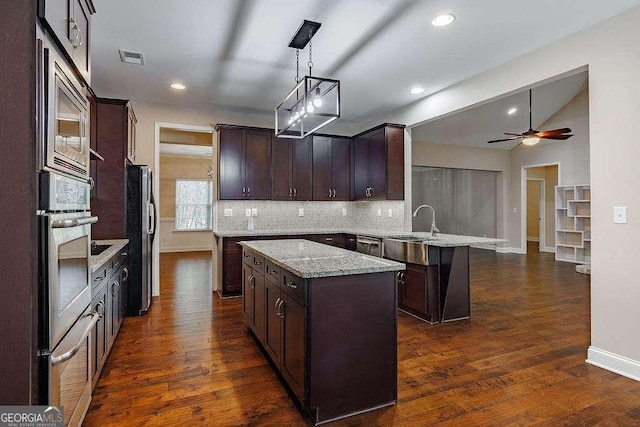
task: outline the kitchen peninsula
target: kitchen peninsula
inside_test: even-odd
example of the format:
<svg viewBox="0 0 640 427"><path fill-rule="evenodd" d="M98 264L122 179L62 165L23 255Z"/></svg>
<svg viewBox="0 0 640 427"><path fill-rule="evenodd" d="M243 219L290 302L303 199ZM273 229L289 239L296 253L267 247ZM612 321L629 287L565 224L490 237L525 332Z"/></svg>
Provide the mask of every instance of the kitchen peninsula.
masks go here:
<svg viewBox="0 0 640 427"><path fill-rule="evenodd" d="M302 406L316 424L322 423L396 403L397 399L397 272L404 270L404 264L301 239L282 240L242 241L243 315L248 326Z"/></svg>

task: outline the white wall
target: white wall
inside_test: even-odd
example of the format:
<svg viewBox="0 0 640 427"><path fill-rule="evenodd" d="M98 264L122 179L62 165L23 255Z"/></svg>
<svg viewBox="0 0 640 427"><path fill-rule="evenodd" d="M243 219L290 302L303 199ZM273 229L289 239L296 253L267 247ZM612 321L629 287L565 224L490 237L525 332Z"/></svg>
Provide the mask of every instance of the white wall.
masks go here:
<svg viewBox="0 0 640 427"><path fill-rule="evenodd" d="M385 116L372 118L372 122L386 121L416 125L445 114L514 92L523 87L589 67L589 117L591 161L590 172L593 198L592 205L592 235L591 318L592 340L588 355L589 362L640 380L640 341L637 337L637 328L640 323L640 279L634 267L640 257L640 199L637 184L640 180L640 168L636 164L640 157L637 124L640 113L640 48L640 6L601 23L518 58ZM628 206L628 224L613 224L613 206Z"/></svg>

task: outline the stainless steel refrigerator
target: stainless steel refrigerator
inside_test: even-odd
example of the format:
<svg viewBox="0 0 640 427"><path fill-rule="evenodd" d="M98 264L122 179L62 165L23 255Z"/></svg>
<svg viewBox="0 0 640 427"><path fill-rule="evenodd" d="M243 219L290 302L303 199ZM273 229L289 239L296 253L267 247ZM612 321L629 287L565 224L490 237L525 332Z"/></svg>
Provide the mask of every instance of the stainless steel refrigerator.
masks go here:
<svg viewBox="0 0 640 427"><path fill-rule="evenodd" d="M144 315L149 310L151 303L153 268L152 246L156 228L156 209L153 194L153 177L152 172L147 165L128 165L127 170L127 236L129 240L129 270L127 316Z"/></svg>

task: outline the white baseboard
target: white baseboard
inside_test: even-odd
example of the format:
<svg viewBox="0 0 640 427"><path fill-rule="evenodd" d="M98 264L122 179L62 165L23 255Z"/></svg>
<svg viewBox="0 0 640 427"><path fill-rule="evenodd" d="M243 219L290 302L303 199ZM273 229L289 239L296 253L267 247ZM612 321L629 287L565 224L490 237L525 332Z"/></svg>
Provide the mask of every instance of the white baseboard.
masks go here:
<svg viewBox="0 0 640 427"><path fill-rule="evenodd" d="M640 382L640 361L633 360L592 346L589 346L586 362L593 365L635 380Z"/></svg>
<svg viewBox="0 0 640 427"><path fill-rule="evenodd" d="M544 248L540 248L541 253L542 252L551 253L555 253L555 247L542 247Z"/></svg>
<svg viewBox="0 0 640 427"><path fill-rule="evenodd" d="M497 253L508 253L521 254L525 254L524 250L520 248L512 247L497 247L496 250Z"/></svg>
<svg viewBox="0 0 640 427"><path fill-rule="evenodd" d="M203 247L193 246L189 246L187 247L170 247L160 248L160 253L182 252L205 251L212 251L212 246L206 246L208 247L202 246Z"/></svg>
<svg viewBox="0 0 640 427"><path fill-rule="evenodd" d="M533 237L527 237L527 241L534 242L539 242L539 238Z"/></svg>

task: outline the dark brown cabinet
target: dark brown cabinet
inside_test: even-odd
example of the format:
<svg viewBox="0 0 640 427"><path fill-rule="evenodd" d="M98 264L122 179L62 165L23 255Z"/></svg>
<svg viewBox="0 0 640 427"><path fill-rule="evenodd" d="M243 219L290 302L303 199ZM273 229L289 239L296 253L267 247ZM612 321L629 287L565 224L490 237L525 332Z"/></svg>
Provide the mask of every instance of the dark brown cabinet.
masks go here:
<svg viewBox="0 0 640 427"><path fill-rule="evenodd" d="M351 142L350 138L319 136L313 136L313 163L312 167L313 171L313 200L320 201L347 201L351 199Z"/></svg>
<svg viewBox="0 0 640 427"><path fill-rule="evenodd" d="M305 328L306 322L306 308L282 291L279 307L279 314L281 318L281 326L282 342L281 373L295 394L301 401L304 400L305 374L305 360L306 332Z"/></svg>
<svg viewBox="0 0 640 427"><path fill-rule="evenodd" d="M311 200L311 191L312 169L311 165L312 159L312 138L308 137L301 140L297 139L281 138L274 137L272 141L271 171L272 183L272 200Z"/></svg>
<svg viewBox="0 0 640 427"><path fill-rule="evenodd" d="M336 247L345 248L345 234L323 234L321 235L316 235L310 236L312 240L317 242Z"/></svg>
<svg viewBox="0 0 640 427"><path fill-rule="evenodd" d="M257 268L254 272L253 266L249 263L254 260L252 260L244 263L242 267L243 285L243 294L246 296L243 299L243 314L245 319L252 328L257 336L262 339L264 337L265 329L265 281L264 276Z"/></svg>
<svg viewBox="0 0 640 427"><path fill-rule="evenodd" d="M264 347L276 365L280 365L281 361L282 345L282 335L281 320L278 309L281 293L280 289L277 283L267 280L265 287L265 326Z"/></svg>
<svg viewBox="0 0 640 427"><path fill-rule="evenodd" d="M135 131L135 126L131 127L130 118L133 114L131 104L126 100L96 98L91 119L95 124L95 145L92 140L93 149L104 157L103 161L91 161L91 175L94 180L94 187L92 191L91 203L92 213L100 218L98 222L92 226L92 238L97 240L119 238L126 236L126 168L128 152L128 142L133 136L129 134Z"/></svg>
<svg viewBox="0 0 640 427"><path fill-rule="evenodd" d="M354 162L354 200L404 200L404 126L390 125L386 124L354 137Z"/></svg>
<svg viewBox="0 0 640 427"><path fill-rule="evenodd" d="M92 0L38 0L38 15L60 47L72 62L77 70L89 86L90 82L90 51L91 37L90 33L91 23L91 15L96 12Z"/></svg>
<svg viewBox="0 0 640 427"><path fill-rule="evenodd" d="M261 129L222 125L218 125L216 129L218 133L219 151L218 186L220 200L269 200L271 196L271 141L272 131Z"/></svg>

